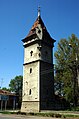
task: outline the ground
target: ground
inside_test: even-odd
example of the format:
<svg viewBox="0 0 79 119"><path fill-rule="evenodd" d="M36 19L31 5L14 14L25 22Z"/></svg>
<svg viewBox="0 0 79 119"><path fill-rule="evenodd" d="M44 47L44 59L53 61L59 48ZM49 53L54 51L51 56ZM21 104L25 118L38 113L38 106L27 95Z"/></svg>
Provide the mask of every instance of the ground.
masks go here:
<svg viewBox="0 0 79 119"><path fill-rule="evenodd" d="M79 119L79 111L45 111L38 113L29 113L26 115L20 114L22 113L17 114L18 111L15 112L13 111L8 110L10 111L6 112L8 111L4 111L0 112L0 119ZM11 112L13 113L14 112L14 114L11 114ZM50 117L47 117L48 116Z"/></svg>
<svg viewBox="0 0 79 119"><path fill-rule="evenodd" d="M11 115L4 114L0 114L0 119L65 119L63 118L59 118L47 117L42 117L34 116L30 116L18 115L11 114ZM70 117L72 118L64 118L67 119L79 119L79 117L77 118L78 117L74 118Z"/></svg>
<svg viewBox="0 0 79 119"><path fill-rule="evenodd" d="M17 115L10 115L4 114L0 114L0 119L61 119L59 118L46 117L42 117L34 116L29 116Z"/></svg>

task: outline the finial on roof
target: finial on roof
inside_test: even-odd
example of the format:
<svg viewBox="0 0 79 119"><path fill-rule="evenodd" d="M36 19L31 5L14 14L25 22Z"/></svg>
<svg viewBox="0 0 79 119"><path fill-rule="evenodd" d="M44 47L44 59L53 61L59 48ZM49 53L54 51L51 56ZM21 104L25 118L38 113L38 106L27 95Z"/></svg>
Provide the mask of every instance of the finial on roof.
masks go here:
<svg viewBox="0 0 79 119"><path fill-rule="evenodd" d="M38 6L38 18L40 15L40 6Z"/></svg>

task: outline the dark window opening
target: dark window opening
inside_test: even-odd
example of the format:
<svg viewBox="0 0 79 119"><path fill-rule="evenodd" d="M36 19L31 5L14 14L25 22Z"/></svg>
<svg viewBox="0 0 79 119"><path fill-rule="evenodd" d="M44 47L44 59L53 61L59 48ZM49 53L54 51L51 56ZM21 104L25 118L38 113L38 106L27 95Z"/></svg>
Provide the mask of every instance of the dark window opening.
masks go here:
<svg viewBox="0 0 79 119"><path fill-rule="evenodd" d="M39 35L41 32L41 30L38 30Z"/></svg>
<svg viewBox="0 0 79 119"><path fill-rule="evenodd" d="M32 68L30 68L30 73L32 73Z"/></svg>
<svg viewBox="0 0 79 119"><path fill-rule="evenodd" d="M41 56L40 52L39 54L39 58Z"/></svg>
<svg viewBox="0 0 79 119"><path fill-rule="evenodd" d="M31 88L29 91L29 95L31 95Z"/></svg>
<svg viewBox="0 0 79 119"><path fill-rule="evenodd" d="M46 50L45 52L46 56L48 53Z"/></svg>
<svg viewBox="0 0 79 119"><path fill-rule="evenodd" d="M45 57L49 56L48 55L48 52L46 50L45 52Z"/></svg>
<svg viewBox="0 0 79 119"><path fill-rule="evenodd" d="M33 55L33 51L31 51L30 53L31 57Z"/></svg>

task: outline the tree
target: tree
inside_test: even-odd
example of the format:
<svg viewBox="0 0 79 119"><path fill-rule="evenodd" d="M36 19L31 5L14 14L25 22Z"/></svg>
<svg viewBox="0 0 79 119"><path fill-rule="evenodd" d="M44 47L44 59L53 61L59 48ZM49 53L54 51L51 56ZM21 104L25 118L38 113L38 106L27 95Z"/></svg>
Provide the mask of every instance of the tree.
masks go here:
<svg viewBox="0 0 79 119"><path fill-rule="evenodd" d="M21 76L17 76L13 79L11 79L9 86L10 87L10 91L13 92L18 96L19 96L19 102L18 102L21 107L22 95L22 88L23 76L19 75Z"/></svg>
<svg viewBox="0 0 79 119"><path fill-rule="evenodd" d="M67 101L72 102L73 102L76 107L77 103L75 103L79 101L75 100L79 98L77 98L78 96L78 89L79 91L78 82L77 73L79 66L79 39L73 34L72 33L71 37L68 38L68 40L64 39L61 39L58 44L58 48L54 55L55 55L56 60L55 69L55 90L59 95L63 95L66 99Z"/></svg>
<svg viewBox="0 0 79 119"><path fill-rule="evenodd" d="M10 89L5 87L4 87L0 90L3 90L10 91Z"/></svg>

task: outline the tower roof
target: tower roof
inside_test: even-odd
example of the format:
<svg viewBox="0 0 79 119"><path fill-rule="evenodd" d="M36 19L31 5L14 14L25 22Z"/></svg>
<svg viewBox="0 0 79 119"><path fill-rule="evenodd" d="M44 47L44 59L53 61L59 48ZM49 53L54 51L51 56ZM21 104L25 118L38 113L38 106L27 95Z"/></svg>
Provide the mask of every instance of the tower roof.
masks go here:
<svg viewBox="0 0 79 119"><path fill-rule="evenodd" d="M38 11L38 16L31 29L28 34L28 35L21 41L26 42L30 39L30 41L33 36L37 36L36 32L36 28L38 28L39 23L42 29L42 34L43 36L42 37L43 39L48 38L54 41L52 42L55 42L55 40L51 38L51 37L48 32L42 20L40 15L40 11Z"/></svg>
<svg viewBox="0 0 79 119"><path fill-rule="evenodd" d="M34 23L29 33L26 37L26 38L36 33L37 32L35 32L38 25L39 23L41 26L42 30L45 30L46 28L41 18L41 16L38 16L38 17Z"/></svg>

